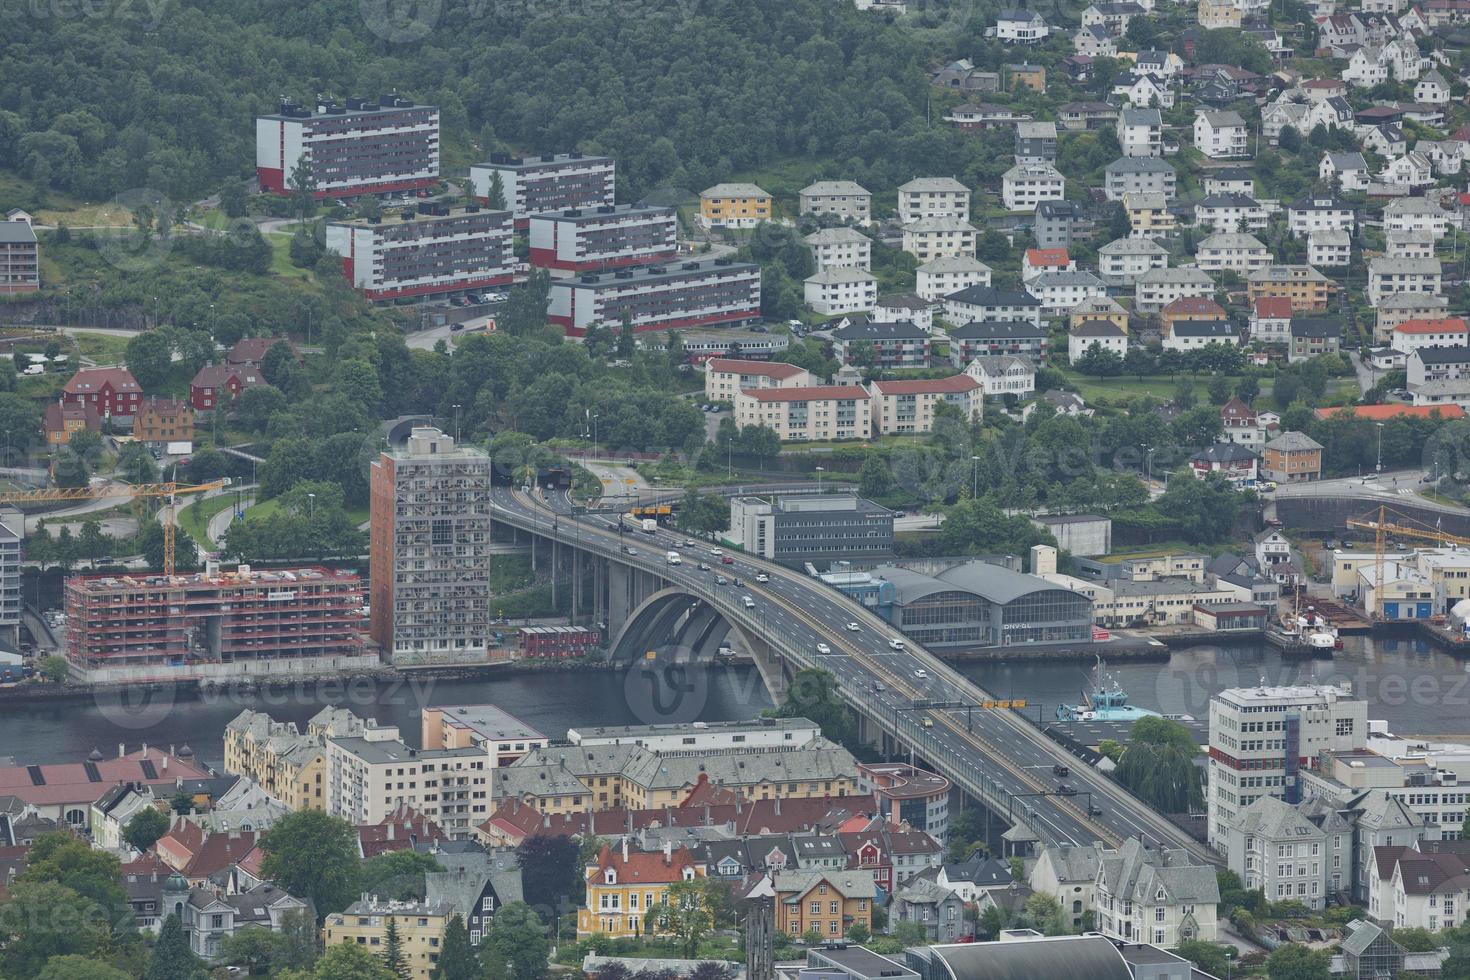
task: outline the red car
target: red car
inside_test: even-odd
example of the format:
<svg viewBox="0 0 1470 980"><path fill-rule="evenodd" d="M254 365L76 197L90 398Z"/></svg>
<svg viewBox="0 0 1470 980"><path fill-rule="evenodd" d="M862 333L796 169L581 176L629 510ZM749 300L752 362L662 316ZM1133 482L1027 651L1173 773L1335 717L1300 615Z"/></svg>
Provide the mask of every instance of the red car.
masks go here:
<svg viewBox="0 0 1470 980"><path fill-rule="evenodd" d="M728 555L726 555L721 558L721 564L734 565L734 558Z"/></svg>

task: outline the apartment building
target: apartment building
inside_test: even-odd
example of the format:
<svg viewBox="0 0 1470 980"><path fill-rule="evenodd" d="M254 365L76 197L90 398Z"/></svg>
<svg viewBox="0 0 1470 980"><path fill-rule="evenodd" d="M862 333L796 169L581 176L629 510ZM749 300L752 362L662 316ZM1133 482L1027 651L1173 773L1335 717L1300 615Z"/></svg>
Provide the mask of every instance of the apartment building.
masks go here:
<svg viewBox="0 0 1470 980"><path fill-rule="evenodd" d="M513 232L510 212L486 210L477 205L455 208L435 203L420 203L415 210L400 215L327 222L326 247L342 257L343 271L352 286L372 301L382 301L506 285L512 281L515 263L512 245Z"/></svg>
<svg viewBox="0 0 1470 980"><path fill-rule="evenodd" d="M1287 298L1291 303L1293 312L1324 312L1336 290L1336 282L1309 265L1281 265L1277 264L1258 270L1247 277L1247 299L1252 303L1264 297Z"/></svg>
<svg viewBox="0 0 1470 980"><path fill-rule="evenodd" d="M1268 219L1265 208L1253 198L1238 194L1217 194L1204 197L1195 204L1195 222L1200 228L1220 232L1248 232L1265 231Z"/></svg>
<svg viewBox="0 0 1470 980"><path fill-rule="evenodd" d="M322 942L328 948L337 945L359 945L378 958L384 954L390 921L395 929L403 962L412 980L427 980L436 974L445 931L456 909L447 902L398 901L367 894L344 911L327 915L322 927Z"/></svg>
<svg viewBox="0 0 1470 980"><path fill-rule="evenodd" d="M1428 347L1464 347L1470 344L1470 330L1462 317L1406 320L1394 326L1391 332L1390 347L1407 355L1418 349Z"/></svg>
<svg viewBox="0 0 1470 980"><path fill-rule="evenodd" d="M1091 273L1083 271L1051 271L1038 274L1025 283L1024 288L1042 304L1042 312L1047 315L1060 315L1087 301L1107 298L1107 285L1100 279Z"/></svg>
<svg viewBox="0 0 1470 980"><path fill-rule="evenodd" d="M0 295L14 295L39 291L40 282L37 239L30 223L24 220L0 220Z"/></svg>
<svg viewBox="0 0 1470 980"><path fill-rule="evenodd" d="M1057 123L1050 121L1022 121L1017 123L1015 145L1015 162L1019 164L1050 164L1056 161L1058 149Z"/></svg>
<svg viewBox="0 0 1470 980"><path fill-rule="evenodd" d="M1449 215L1438 202L1424 197L1402 197L1389 202L1383 209L1384 234L1412 231L1427 231L1437 239L1444 236L1449 226Z"/></svg>
<svg viewBox="0 0 1470 980"><path fill-rule="evenodd" d="M253 365L231 365L209 364L202 366L191 380L189 402L196 411L212 411L221 407L230 405L241 392L249 388L268 384L258 367Z"/></svg>
<svg viewBox="0 0 1470 980"><path fill-rule="evenodd" d="M1090 215L1088 208L1078 202L1062 200L1058 201L1045 201L1038 205L1034 215L1033 232L1038 246L1042 248L1066 248L1091 237L1095 224Z"/></svg>
<svg viewBox="0 0 1470 980"><path fill-rule="evenodd" d="M674 848L667 842L661 852L632 851L625 836L618 849L606 844L584 869L585 894L583 907L577 910L577 937L604 936L614 938L639 937L645 934L645 916L667 899L669 886L683 882L694 882L706 877L706 867L686 847ZM656 935L661 931L654 925L648 931Z"/></svg>
<svg viewBox="0 0 1470 980"><path fill-rule="evenodd" d="M471 193L481 205L489 205L491 191L498 177L504 206L511 212L517 229L527 229L531 215L560 212L570 209L588 210L615 204L615 161L611 158L573 152L521 157L493 153L488 162L470 166Z"/></svg>
<svg viewBox="0 0 1470 980"><path fill-rule="evenodd" d="M844 325L831 333L833 356L844 365L863 364L867 359L870 350L873 366L883 370L929 367L931 343L930 333L909 320L876 321L865 317L850 317Z"/></svg>
<svg viewBox="0 0 1470 980"><path fill-rule="evenodd" d="M616 326L627 316L635 331L662 331L679 328L742 324L760 318L760 266L724 258L715 258L641 267L554 281L551 285L548 320L565 328L569 336L583 336L590 325Z"/></svg>
<svg viewBox="0 0 1470 980"><path fill-rule="evenodd" d="M1214 867L1193 862L1185 850L1152 849L1132 837L1116 850L1101 851L1094 886L1095 919L1098 933L1116 941L1142 943L1169 948L1186 941L1215 942L1218 933L1216 912L1220 897Z"/></svg>
<svg viewBox="0 0 1470 980"><path fill-rule="evenodd" d="M1392 328L1399 323L1416 319L1442 319L1448 316L1448 299L1442 295L1403 292L1390 294L1377 306L1374 327L1374 343L1386 344L1390 342Z"/></svg>
<svg viewBox="0 0 1470 980"><path fill-rule="evenodd" d="M705 227L748 228L772 219L774 200L770 194L753 183L722 183L706 189L700 195L699 223Z"/></svg>
<svg viewBox="0 0 1470 980"><path fill-rule="evenodd" d="M922 299L935 303L939 302L951 294L973 286L989 287L991 283L992 271L990 267L972 256L954 255L929 260L916 269L916 293Z"/></svg>
<svg viewBox="0 0 1470 980"><path fill-rule="evenodd" d="M1154 268L1137 277L1135 288L1135 303L1142 310L1159 310L1183 297L1209 297L1215 293L1215 283L1208 273L1198 268Z"/></svg>
<svg viewBox="0 0 1470 980"><path fill-rule="evenodd" d="M65 600L68 625L64 652L73 669L92 682L219 678L371 667L378 659L364 648L361 637L363 589L359 576L321 567L255 570L246 565L224 573L213 562L202 572L176 575L74 576L66 581Z"/></svg>
<svg viewBox="0 0 1470 980"><path fill-rule="evenodd" d="M1116 129L1119 146L1124 157L1162 157L1162 117L1159 108L1141 108L1125 107L1119 113Z"/></svg>
<svg viewBox="0 0 1470 980"><path fill-rule="evenodd" d="M589 209L574 209L530 215L528 229L529 261L532 266L562 273L578 274L614 268L672 260L677 254L677 215L673 208L655 206L604 205Z"/></svg>
<svg viewBox="0 0 1470 980"><path fill-rule="evenodd" d="M794 365L777 362L753 361L725 358L713 358L705 362L705 397L708 402L720 401L733 402L736 394L741 390L765 388L796 388L812 386L814 380L810 373Z"/></svg>
<svg viewBox="0 0 1470 980"><path fill-rule="evenodd" d="M1346 231L1316 231L1309 236L1307 256L1308 264L1317 267L1338 268L1348 266L1351 262L1351 235Z"/></svg>
<svg viewBox="0 0 1470 980"><path fill-rule="evenodd" d="M947 257L974 257L979 231L965 219L951 216L939 216L919 219L904 225L902 231L902 249L914 256L921 263Z"/></svg>
<svg viewBox="0 0 1470 980"><path fill-rule="evenodd" d="M1045 363L1050 347L1047 330L1031 322L1014 320L975 320L953 329L949 332L950 362L955 368L962 369L978 357L1005 355L1022 356L1037 364Z"/></svg>
<svg viewBox="0 0 1470 980"><path fill-rule="evenodd" d="M986 397L999 397L1009 394L1023 400L1035 393L1035 364L1025 356L997 355L983 355L973 358L965 368L965 373L979 382Z"/></svg>
<svg viewBox="0 0 1470 980"><path fill-rule="evenodd" d="M1394 293L1405 292L1438 295L1442 290L1442 271L1440 261L1434 258L1404 259L1378 257L1369 261L1366 297L1370 305L1376 306L1387 296Z"/></svg>
<svg viewBox="0 0 1470 980"><path fill-rule="evenodd" d="M1164 195L1160 193L1138 193L1131 192L1124 194L1122 202L1130 224L1130 236L1137 238L1155 238L1171 236L1177 229L1177 220Z"/></svg>
<svg viewBox="0 0 1470 980"><path fill-rule="evenodd" d="M477 447L460 444L434 427L414 427L405 443L381 452L369 472L371 504L370 542L371 636L394 663L478 662L487 656L490 627L490 515L488 499L492 480L491 458Z"/></svg>
<svg viewBox="0 0 1470 980"><path fill-rule="evenodd" d="M1324 231L1351 233L1355 227L1355 214L1353 208L1330 195L1306 195L1288 205L1288 232L1295 237L1308 237Z"/></svg>
<svg viewBox="0 0 1470 980"><path fill-rule="evenodd" d="M1101 247L1097 253L1100 276L1107 285L1126 286L1136 285L1137 278L1150 270L1167 268L1169 259L1169 251L1150 238L1136 238L1131 237L1116 240Z"/></svg>
<svg viewBox="0 0 1470 980"><path fill-rule="evenodd" d="M900 224L908 224L928 218L953 218L966 220L970 217L971 201L971 190L959 181L951 177L915 178L898 187L897 216Z"/></svg>
<svg viewBox="0 0 1470 980"><path fill-rule="evenodd" d="M1128 335L1119 327L1109 321L1086 321L1079 325L1072 327L1068 335L1068 351L1069 363L1074 365L1094 347L1110 352L1121 358L1126 355L1128 344Z"/></svg>
<svg viewBox="0 0 1470 980"><path fill-rule="evenodd" d="M832 940L838 940L859 923L870 931L872 923L872 910L877 898L872 872L862 870L818 871L785 870L769 875L770 887L774 892L777 930L796 939L811 929Z"/></svg>
<svg viewBox="0 0 1470 980"><path fill-rule="evenodd" d="M1324 354L1337 353L1340 347L1341 322L1334 318L1319 317L1315 318L1293 318L1289 327L1288 363L1297 363Z"/></svg>
<svg viewBox="0 0 1470 980"><path fill-rule="evenodd" d="M872 311L877 302L877 278L865 269L852 267L824 269L806 278L803 284L804 303L816 313L826 316Z"/></svg>
<svg viewBox="0 0 1470 980"><path fill-rule="evenodd" d="M484 751L478 747L415 749L402 742L395 727L366 730L362 735L326 738L327 812L357 825L381 823L398 807L406 806L440 826L451 838L463 838L488 817L491 793L490 764Z"/></svg>
<svg viewBox="0 0 1470 980"><path fill-rule="evenodd" d="M1193 135L1195 147L1204 155L1214 159L1233 159L1248 158L1252 155L1250 151L1248 129L1244 119L1235 111L1198 111L1194 120Z"/></svg>
<svg viewBox="0 0 1470 980"><path fill-rule="evenodd" d="M1196 245L1196 263L1199 268L1211 272L1229 269L1243 276L1270 265L1273 260L1272 254L1260 240L1249 234L1216 233L1209 236Z"/></svg>
<svg viewBox="0 0 1470 980"><path fill-rule="evenodd" d="M153 448L164 449L171 443L182 443L192 445L194 434L194 411L187 401L150 396L141 400L134 419L133 437L136 441Z"/></svg>
<svg viewBox="0 0 1470 980"><path fill-rule="evenodd" d="M854 181L838 180L834 181L819 181L805 187L799 193L799 214L804 215L828 215L862 224L871 224L871 193Z"/></svg>
<svg viewBox="0 0 1470 980"><path fill-rule="evenodd" d="M1211 698L1209 712L1209 747L1207 765L1207 834L1210 845L1220 851L1228 846L1227 827L1235 823L1242 811L1263 796L1277 797L1294 806L1303 799L1301 771L1316 767L1321 753L1365 748L1368 733L1367 701L1352 697L1350 688L1322 685L1262 686L1225 689Z"/></svg>
<svg viewBox="0 0 1470 980"><path fill-rule="evenodd" d="M1240 339L1237 327L1225 320L1198 320L1180 319L1168 324L1161 346L1167 350L1189 351L1202 348L1212 344L1239 345Z"/></svg>
<svg viewBox="0 0 1470 980"><path fill-rule="evenodd" d="M1262 474L1266 479L1278 482L1302 482L1321 479L1322 446L1301 432L1286 432L1265 443L1263 449Z"/></svg>
<svg viewBox="0 0 1470 980"><path fill-rule="evenodd" d="M109 367L105 368L85 368L76 372L63 386L61 400L64 404L89 406L103 418L118 416L129 417L135 415L143 396L141 387L126 367Z"/></svg>
<svg viewBox="0 0 1470 980"><path fill-rule="evenodd" d="M979 383L963 373L944 378L920 380L881 380L873 382L870 389L876 434L923 434L933 430L936 406L942 403L958 407L967 420L979 421L982 415L984 393Z"/></svg>
<svg viewBox="0 0 1470 980"><path fill-rule="evenodd" d="M1027 292L1019 291L999 290L988 286L972 286L945 297L945 315L951 324L964 324L976 321L1024 321L1039 327L1042 319L1040 301Z"/></svg>
<svg viewBox="0 0 1470 980"><path fill-rule="evenodd" d="M380 728L374 719L364 721L347 709L327 707L322 709L310 719L305 732L299 731L295 722L278 722L265 713L249 709L242 710L224 729L224 764L226 772L250 779L266 793L293 811L309 809L326 810L327 802L326 738L334 736L360 736L369 730Z"/></svg>
<svg viewBox="0 0 1470 980"><path fill-rule="evenodd" d="M701 755L709 753L738 753L757 750L787 750L821 738L820 726L804 718L761 718L705 723L695 728L677 724L594 726L568 729L567 742L582 747L624 745L633 745L671 757Z"/></svg>
<svg viewBox="0 0 1470 980"><path fill-rule="evenodd" d="M1109 201L1122 201L1127 194L1162 194L1166 200L1172 200L1176 194L1177 178L1174 167L1155 154L1142 156L1125 156L1109 164L1105 170L1104 192Z"/></svg>
<svg viewBox="0 0 1470 980"><path fill-rule="evenodd" d="M1065 178L1056 168L1048 165L1017 165L1006 171L1002 178L1002 204L1008 211L1034 211L1038 205L1044 201L1065 199Z"/></svg>
<svg viewBox="0 0 1470 980"><path fill-rule="evenodd" d="M866 389L856 385L746 390L735 395L735 419L738 426L762 425L771 429L784 441L802 441L848 439L866 439L871 437L871 414L870 397Z"/></svg>
<svg viewBox="0 0 1470 980"><path fill-rule="evenodd" d="M412 191L435 186L440 175L439 110L435 106L418 105L394 95L386 95L375 101L349 97L345 102L319 101L314 110L283 99L277 113L256 118L256 174L262 193L286 194L293 190L293 171L305 164L315 181L315 196L320 199Z"/></svg>
<svg viewBox="0 0 1470 980"><path fill-rule="evenodd" d="M816 273L836 268L852 268L871 270L872 239L851 228L842 227L821 230L805 237L804 242L811 249Z"/></svg>
<svg viewBox="0 0 1470 980"><path fill-rule="evenodd" d="M1126 333L1129 327L1129 315L1127 310L1111 298L1105 297L1086 301L1069 310L1067 314L1067 326L1072 329L1088 321L1103 321L1111 323Z"/></svg>
<svg viewBox="0 0 1470 980"><path fill-rule="evenodd" d="M1324 909L1327 897L1342 894L1351 886L1353 854L1353 823L1334 805L1310 800L1294 805L1274 795L1263 795L1240 809L1236 817L1222 826L1222 839L1230 870L1238 874L1247 889L1261 889L1270 901L1296 900L1314 910Z"/></svg>
<svg viewBox="0 0 1470 980"><path fill-rule="evenodd" d="M19 629L22 607L21 546L24 531L24 518L22 512L12 506L2 506L0 510L0 637L4 637L16 648L20 647Z"/></svg>
<svg viewBox="0 0 1470 980"><path fill-rule="evenodd" d="M484 753L490 768L497 769L513 764L529 752L546 747L550 742L547 736L495 705L473 705L427 706L422 709L420 744L426 748L441 748L445 749L476 748Z"/></svg>

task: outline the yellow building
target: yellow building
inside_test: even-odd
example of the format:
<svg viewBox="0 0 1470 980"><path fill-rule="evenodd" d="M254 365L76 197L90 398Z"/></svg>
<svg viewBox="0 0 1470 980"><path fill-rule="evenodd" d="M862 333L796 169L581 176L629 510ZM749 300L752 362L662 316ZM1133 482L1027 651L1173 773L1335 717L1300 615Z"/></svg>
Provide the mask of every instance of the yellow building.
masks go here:
<svg viewBox="0 0 1470 980"><path fill-rule="evenodd" d="M322 932L324 945L357 944L380 956L386 944L388 921L394 921L404 959L411 977L428 980L437 966L445 930L454 910L449 903L402 902L383 900L375 896L369 896L349 906L345 912L331 914L326 917Z"/></svg>
<svg viewBox="0 0 1470 980"><path fill-rule="evenodd" d="M626 836L620 849L604 846L595 861L587 865L585 871L585 904L578 912L577 936L604 935L618 937L645 935L644 916L648 910L662 902L670 885L684 881L694 881L706 877L706 868L685 848L674 849L667 841L661 853L630 851Z"/></svg>
<svg viewBox="0 0 1470 980"><path fill-rule="evenodd" d="M1126 334L1129 328L1129 315L1126 309L1110 298L1104 297L1097 297L1088 300L1068 311L1068 329L1074 329L1087 322L1094 321L1104 321L1115 325Z"/></svg>
<svg viewBox="0 0 1470 980"><path fill-rule="evenodd" d="M1162 193L1125 193L1122 202L1130 223L1130 236L1136 238L1153 238L1170 236L1177 230L1175 214L1169 210L1167 198Z"/></svg>
<svg viewBox="0 0 1470 980"><path fill-rule="evenodd" d="M871 931L872 913L876 890L872 872L859 870L780 871L770 877L776 896L776 928L794 938L814 928L825 939L837 939L845 935L858 922Z"/></svg>
<svg viewBox="0 0 1470 980"><path fill-rule="evenodd" d="M300 733L295 723L276 722L267 713L245 709L225 727L224 754L225 771L234 774L249 777L270 795L292 810L327 809L327 771L325 741L327 737L360 734L364 728L363 721L346 709L324 708L309 720L306 733Z"/></svg>
<svg viewBox="0 0 1470 980"><path fill-rule="evenodd" d="M773 219L772 196L753 183L723 183L706 189L701 195L699 221L706 227L746 228Z"/></svg>
<svg viewBox="0 0 1470 980"><path fill-rule="evenodd" d="M1248 302L1253 306L1261 297L1282 297L1290 300L1293 312L1325 311L1336 289L1334 281L1310 265L1273 265L1250 273L1247 279Z"/></svg>

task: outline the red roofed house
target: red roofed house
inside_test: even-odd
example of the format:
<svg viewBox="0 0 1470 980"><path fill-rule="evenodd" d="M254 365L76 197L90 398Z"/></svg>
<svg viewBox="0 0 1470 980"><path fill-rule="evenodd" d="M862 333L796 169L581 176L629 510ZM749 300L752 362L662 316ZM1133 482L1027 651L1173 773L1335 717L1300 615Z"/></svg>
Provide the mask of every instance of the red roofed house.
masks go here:
<svg viewBox="0 0 1470 980"><path fill-rule="evenodd" d="M233 366L251 365L258 366L262 363L267 352L277 344L285 343L298 362L302 359L294 344L286 337L253 337L240 339L232 348L226 358L226 363Z"/></svg>
<svg viewBox="0 0 1470 980"><path fill-rule="evenodd" d="M47 405L44 415L43 426L48 446L58 446L67 445L73 432L84 429L101 432L101 418L97 411L88 403L68 404L64 402L55 402Z"/></svg>
<svg viewBox="0 0 1470 980"><path fill-rule="evenodd" d="M1264 441L1264 435L1255 410L1237 397L1232 396L1220 410L1221 420L1224 438L1232 443L1249 447L1259 447Z"/></svg>
<svg viewBox="0 0 1470 980"><path fill-rule="evenodd" d="M790 388L811 386L815 379L805 370L791 364L723 358L712 358L705 362L705 396L707 401L721 401L732 402L739 391L750 388Z"/></svg>
<svg viewBox="0 0 1470 980"><path fill-rule="evenodd" d="M210 877L225 871L248 855L256 847L256 831L207 831L195 823L183 817L175 817L169 831L154 846L155 852L169 867L178 872L194 887L204 887Z"/></svg>
<svg viewBox="0 0 1470 980"><path fill-rule="evenodd" d="M130 782L149 785L171 794L178 780L204 779L210 774L193 764L192 758L178 756L145 745L141 750L107 759L94 749L86 762L23 766L0 767L0 796L13 796L34 807L40 816L63 821L79 830L89 828L91 806L106 790L119 783Z"/></svg>
<svg viewBox="0 0 1470 980"><path fill-rule="evenodd" d="M1432 319L1408 319L1394 326L1391 331L1390 344L1391 348L1402 352L1407 356L1415 350L1428 347L1463 347L1470 343L1470 330L1462 317Z"/></svg>
<svg viewBox="0 0 1470 980"><path fill-rule="evenodd" d="M406 803L399 803L381 822L374 824L363 824L356 827L362 857L366 859L388 852L411 850L417 843L442 842L450 838L436 822L423 815Z"/></svg>
<svg viewBox="0 0 1470 980"><path fill-rule="evenodd" d="M1021 273L1023 283L1046 272L1061 271L1075 271L1076 264L1069 256L1067 248L1028 248L1024 253Z"/></svg>
<svg viewBox="0 0 1470 980"><path fill-rule="evenodd" d="M1255 299L1249 323L1249 339L1254 342L1269 343L1290 343L1290 324L1292 313L1290 297L1263 296Z"/></svg>
<svg viewBox="0 0 1470 980"><path fill-rule="evenodd" d="M626 836L620 849L604 846L596 859L585 867L585 906L578 910L577 933L579 937L598 935L635 937L643 934L645 913L663 900L670 885L684 881L693 881L706 877L706 867L687 848L674 849L667 840L661 852L630 851Z"/></svg>
<svg viewBox="0 0 1470 980"><path fill-rule="evenodd" d="M772 429L782 441L868 439L871 435L872 412L869 392L858 384L780 389L762 389L739 391L735 398L735 421L740 426L763 426Z"/></svg>
<svg viewBox="0 0 1470 980"><path fill-rule="evenodd" d="M102 417L116 416L130 417L135 413L143 391L126 367L110 367L80 370L68 380L63 388L63 401L69 404L89 404Z"/></svg>
<svg viewBox="0 0 1470 980"><path fill-rule="evenodd" d="M873 382L870 388L874 431L878 434L902 433L909 434L927 433L933 430L936 407L944 402L960 409L966 419L977 422L982 416L984 388L973 378L966 374L957 374L945 378L916 380L882 380Z"/></svg>
<svg viewBox="0 0 1470 980"><path fill-rule="evenodd" d="M217 407L229 404L246 388L263 385L267 383L257 367L249 365L240 366L222 365L206 365L197 372L190 385L190 403L196 411L211 411Z"/></svg>
<svg viewBox="0 0 1470 980"><path fill-rule="evenodd" d="M1324 419L1336 414L1345 413L1359 418L1377 421L1384 421L1395 418L1438 418L1446 421L1464 419L1468 415L1461 406L1452 403L1440 405L1416 406L1395 403L1391 404L1329 407L1314 410L1318 418Z"/></svg>

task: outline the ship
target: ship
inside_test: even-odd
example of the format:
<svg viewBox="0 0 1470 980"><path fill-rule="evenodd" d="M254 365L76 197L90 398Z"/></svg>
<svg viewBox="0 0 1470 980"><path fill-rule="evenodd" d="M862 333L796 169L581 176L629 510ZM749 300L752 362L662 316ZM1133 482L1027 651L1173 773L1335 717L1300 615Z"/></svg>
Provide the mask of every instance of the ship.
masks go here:
<svg viewBox="0 0 1470 980"><path fill-rule="evenodd" d="M1162 717L1161 713L1129 704L1129 695L1123 689L1115 677L1107 672L1104 661L1098 657L1091 682L1081 693L1081 702L1076 705L1058 705L1056 715L1059 721L1134 721L1146 717Z"/></svg>
<svg viewBox="0 0 1470 980"><path fill-rule="evenodd" d="M1305 614L1287 619L1284 625L1288 635L1294 635L1308 648L1314 652L1329 653L1342 649L1343 643L1336 629L1322 616L1309 606Z"/></svg>

